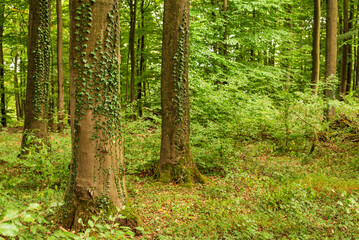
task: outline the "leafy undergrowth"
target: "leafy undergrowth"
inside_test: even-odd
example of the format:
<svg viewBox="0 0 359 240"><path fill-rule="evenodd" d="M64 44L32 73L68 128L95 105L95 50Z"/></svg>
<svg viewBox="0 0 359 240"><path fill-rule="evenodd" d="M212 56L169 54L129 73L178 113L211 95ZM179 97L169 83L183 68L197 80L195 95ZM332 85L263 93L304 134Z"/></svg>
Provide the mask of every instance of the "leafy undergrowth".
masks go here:
<svg viewBox="0 0 359 240"><path fill-rule="evenodd" d="M70 134L53 134L51 152L34 153L24 161L17 158L22 134L0 131L0 231L5 239L121 239L126 238L149 239L359 239L359 173L358 144L348 141L332 142L328 143L318 142L312 155L307 152L311 143L289 142L286 151L280 150L274 141L250 142L236 142L226 148L221 147L214 155L194 142L193 152L201 161L199 165L205 165L205 157L212 155L222 162L213 168L201 168L207 172L208 183L188 188L174 184L164 185L157 182L150 177L159 152L159 130L156 122L146 124L126 127L125 146L128 172L127 183L130 199L142 218L145 230L143 235L135 236L127 229L121 229L117 226L101 226L93 223L97 221L93 218L92 238L90 233L73 234L65 231L52 223L52 216L57 206L61 204L66 187L70 157Z"/></svg>

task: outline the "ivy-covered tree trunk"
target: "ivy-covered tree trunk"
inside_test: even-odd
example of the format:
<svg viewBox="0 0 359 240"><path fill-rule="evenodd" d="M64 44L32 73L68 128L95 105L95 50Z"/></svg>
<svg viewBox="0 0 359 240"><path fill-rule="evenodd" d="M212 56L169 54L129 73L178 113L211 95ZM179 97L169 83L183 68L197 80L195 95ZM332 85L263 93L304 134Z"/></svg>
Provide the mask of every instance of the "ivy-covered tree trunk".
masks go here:
<svg viewBox="0 0 359 240"><path fill-rule="evenodd" d="M28 60L27 85L26 92L25 118L24 127L24 131L22 139L22 153L28 153L27 148L33 146L38 146L42 142L48 145L48 130L47 117L48 103L49 81L50 57L51 50L50 43L50 0L30 0L29 23Z"/></svg>
<svg viewBox="0 0 359 240"><path fill-rule="evenodd" d="M57 99L58 97L57 106L57 118L58 122L57 129L60 132L62 132L64 128L64 85L63 64L63 30L62 11L62 7L61 0L56 0L57 20L57 59L58 81L58 94Z"/></svg>
<svg viewBox="0 0 359 240"><path fill-rule="evenodd" d="M4 25L5 19L5 4L0 4L0 121L2 126L5 127L7 126L6 111L5 90L4 68L4 63L3 42Z"/></svg>
<svg viewBox="0 0 359 240"><path fill-rule="evenodd" d="M81 218L85 224L92 215L100 215L101 210L104 218L116 215L118 207L127 218L120 222L124 225L136 226L138 222L133 213L129 202L125 185L122 145L122 140L120 131L121 117L120 119L119 68L120 57L119 48L119 0L71 0L70 47L70 90L72 145L72 160L70 166L70 176L68 188L65 198L64 212L60 220L66 228L78 231L83 227L77 221Z"/></svg>
<svg viewBox="0 0 359 240"><path fill-rule="evenodd" d="M162 133L160 159L156 175L160 181L167 182L183 182L187 183L198 182L204 182L204 178L198 170L193 160L190 148L189 96L188 83L188 68L189 46L189 16L190 0L165 0L164 5L163 40L162 58L161 93L162 117Z"/></svg>
<svg viewBox="0 0 359 240"><path fill-rule="evenodd" d="M319 79L320 79L320 27L321 11L321 7L320 0L314 0L314 14L313 35L313 42L312 47L313 45L312 54L312 87L315 95L317 95Z"/></svg>

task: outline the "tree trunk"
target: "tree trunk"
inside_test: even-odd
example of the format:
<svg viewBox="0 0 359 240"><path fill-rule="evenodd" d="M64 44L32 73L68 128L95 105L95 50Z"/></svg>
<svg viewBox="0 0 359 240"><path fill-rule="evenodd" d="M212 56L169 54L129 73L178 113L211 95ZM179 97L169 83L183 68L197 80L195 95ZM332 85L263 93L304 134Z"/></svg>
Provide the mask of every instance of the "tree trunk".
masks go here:
<svg viewBox="0 0 359 240"><path fill-rule="evenodd" d="M320 0L314 0L314 15L313 36L313 40L312 61L312 87L315 95L317 95L318 89L318 85L320 77L320 29L321 9Z"/></svg>
<svg viewBox="0 0 359 240"><path fill-rule="evenodd" d="M20 92L18 80L18 56L19 56L18 52L16 52L14 60L14 79L15 101L16 112L17 120L20 121L21 119L21 111L20 96L19 92Z"/></svg>
<svg viewBox="0 0 359 240"><path fill-rule="evenodd" d="M121 120L120 113L119 78L120 49L119 42L120 38L119 21L119 1L111 0L94 1L90 0L71 0L70 44L70 90L72 145L72 160L70 166L70 176L68 188L65 198L64 214L59 214L61 223L67 228L78 231L83 227L77 222L81 218L86 224L92 215L100 215L105 218L113 216L121 209L121 214L128 218L118 221L124 225L136 226L138 222L133 213L126 191L123 160L122 139L120 131Z"/></svg>
<svg viewBox="0 0 359 240"><path fill-rule="evenodd" d="M352 84L352 79L353 69L352 71L353 65L353 52L352 37L350 37L349 40L350 43L348 45L348 54L347 73L346 92L346 94L349 94L351 90ZM354 13L354 11L353 4L351 4L349 17L348 26L348 31L351 31L353 27Z"/></svg>
<svg viewBox="0 0 359 240"><path fill-rule="evenodd" d="M335 93L335 84L333 84L333 81L336 77L337 52L337 10L338 12L337 0L327 0L327 16L326 23L327 21L326 30L326 51L325 74L325 87L324 94L327 99L334 99ZM333 116L334 112L334 108L330 108L328 107L325 112L326 118L329 119Z"/></svg>
<svg viewBox="0 0 359 240"><path fill-rule="evenodd" d="M21 111L20 114L21 118L24 118L24 114L26 101L26 69L25 62L21 56L20 58L20 92L19 90L20 98L20 106ZM24 55L22 51L20 56Z"/></svg>
<svg viewBox="0 0 359 240"><path fill-rule="evenodd" d="M191 155L189 138L190 134L189 111L188 69L189 45L189 9L190 7L189 0L165 0L164 5L163 38L161 84L162 125L162 133L160 159L156 175L162 182L184 182L190 184L193 182L204 182L204 178L199 172Z"/></svg>
<svg viewBox="0 0 359 240"><path fill-rule="evenodd" d="M0 4L0 121L2 126L5 127L7 126L6 109L5 89L4 68L4 63L3 42L4 25L5 19L5 4Z"/></svg>
<svg viewBox="0 0 359 240"><path fill-rule="evenodd" d="M130 48L131 66L131 72L130 91L130 104L131 102L132 104L135 99L135 67L136 63L135 54L135 44L136 26L136 22L137 4L137 0L130 0L130 35L129 39L130 43L129 48Z"/></svg>
<svg viewBox="0 0 359 240"><path fill-rule="evenodd" d="M341 101L346 94L347 75L348 65L348 45L349 44L345 43L342 47L342 57L341 66L340 83L339 94L339 98ZM343 32L344 34L348 32L349 28L348 23L348 0L343 0L343 13L344 11L343 18L343 25L344 27Z"/></svg>
<svg viewBox="0 0 359 240"><path fill-rule="evenodd" d="M26 91L26 101L25 114L24 131L22 139L22 154L28 154L28 148L32 146L38 146L43 143L48 144L48 133L47 116L48 104L49 82L50 56L51 52L50 43L50 0L30 0L29 25L28 58L27 86Z"/></svg>
<svg viewBox="0 0 359 240"><path fill-rule="evenodd" d="M224 21L224 28L222 44L222 55L225 56L227 55L227 43L226 43L228 36L228 26L227 7L228 3L227 0L223 0L223 5L222 10Z"/></svg>
<svg viewBox="0 0 359 240"><path fill-rule="evenodd" d="M355 84L352 85L354 85L353 90L358 90L359 82L359 47L357 47L356 54L356 71L355 69L356 73ZM358 44L359 42L359 33L358 35ZM359 9L359 6L358 7Z"/></svg>
<svg viewBox="0 0 359 240"><path fill-rule="evenodd" d="M63 30L62 9L61 0L56 0L57 20L57 59L58 81L58 89L57 114L57 118L58 122L57 129L60 132L62 132L64 128L64 87L63 66Z"/></svg>
<svg viewBox="0 0 359 240"><path fill-rule="evenodd" d="M142 111L143 99L142 94L145 89L142 87L145 86L143 76L145 60L144 54L145 42L145 37L144 33L142 33L140 38L139 39L139 50L140 54L138 74L139 78L138 85L137 84L138 91L137 95L138 105L138 112L139 116L142 116ZM140 10L141 14L141 28L143 32L144 30L144 0L141 1L141 6Z"/></svg>

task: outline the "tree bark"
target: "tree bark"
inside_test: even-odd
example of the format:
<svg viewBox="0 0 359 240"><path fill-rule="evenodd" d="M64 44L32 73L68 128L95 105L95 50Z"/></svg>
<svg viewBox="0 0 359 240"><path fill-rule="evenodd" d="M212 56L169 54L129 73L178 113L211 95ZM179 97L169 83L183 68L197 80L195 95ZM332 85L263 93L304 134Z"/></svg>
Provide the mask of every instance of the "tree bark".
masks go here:
<svg viewBox="0 0 359 240"><path fill-rule="evenodd" d="M139 51L140 55L138 72L139 80L137 84L137 88L138 90L137 94L138 106L138 112L139 116L142 116L142 112L143 98L142 94L145 89L142 87L146 85L143 78L143 74L145 65L145 58L144 54L145 44L145 37L144 33L142 33L139 39ZM141 23L140 28L141 26L142 31L144 31L144 20L145 22L144 13L144 0L142 0L141 3L140 9L141 17Z"/></svg>
<svg viewBox="0 0 359 240"><path fill-rule="evenodd" d="M189 138L190 136L189 101L188 78L189 37L189 16L190 0L165 0L164 5L163 38L161 84L162 125L162 133L160 159L156 176L160 181L167 182L182 182L190 184L193 182L204 182L204 178L199 172L192 157Z"/></svg>
<svg viewBox="0 0 359 240"><path fill-rule="evenodd" d="M320 77L320 29L321 9L320 0L314 0L314 15L313 36L313 40L312 61L312 86L314 94L317 95L318 89L318 85Z"/></svg>
<svg viewBox="0 0 359 240"><path fill-rule="evenodd" d="M56 0L57 20L57 61L58 79L57 86L58 84L58 89L57 114L57 118L58 122L57 129L60 132L62 132L64 128L64 85L63 64L63 30L62 9L62 5L61 0Z"/></svg>
<svg viewBox="0 0 359 240"><path fill-rule="evenodd" d="M331 81L336 78L337 51L337 18L338 12L337 0L327 0L327 14L326 23L327 21L326 30L326 51L325 74L325 80L324 78L325 86L324 94L327 99L334 99L335 95L335 84ZM333 116L334 112L334 108L330 108L328 107L325 111L326 118L329 119Z"/></svg>
<svg viewBox="0 0 359 240"><path fill-rule="evenodd" d="M348 69L348 45L349 44L345 43L342 47L342 53L341 70L340 79L339 96L339 100L342 100L343 98L346 94L346 89ZM348 0L343 0L343 13L344 11L343 18L343 32L344 34L348 32L349 28L348 21Z"/></svg>
<svg viewBox="0 0 359 240"><path fill-rule="evenodd" d="M4 71L4 63L3 42L4 25L5 19L5 4L0 4L0 121L2 126L5 127L7 126L6 109L5 86Z"/></svg>
<svg viewBox="0 0 359 240"><path fill-rule="evenodd" d="M130 44L129 46L130 50L131 64L131 72L130 91L130 104L131 102L132 104L135 99L135 67L136 63L135 48L136 24L137 18L136 20L137 6L137 0L130 0L130 33L129 40Z"/></svg>
<svg viewBox="0 0 359 240"><path fill-rule="evenodd" d="M18 56L19 56L18 52L15 53L14 64L14 79L15 101L16 112L17 120L20 121L21 117L21 109L20 96L19 92L20 92L18 80Z"/></svg>
<svg viewBox="0 0 359 240"><path fill-rule="evenodd" d="M68 188L65 198L64 214L60 214L60 220L66 228L78 231L83 227L77 222L80 217L85 224L92 215L98 215L103 211L102 217L107 218L115 215L121 208L121 214L127 218L119 221L121 225L137 226L138 221L134 214L129 202L125 185L125 179L123 159L122 140L120 130L121 120L120 116L119 73L120 54L119 49L120 32L119 27L119 0L70 0L70 14L71 18L70 29L70 87L72 147L72 160L70 166L70 176Z"/></svg>
<svg viewBox="0 0 359 240"><path fill-rule="evenodd" d="M352 71L353 65L353 52L352 37L349 38L348 50L348 54L347 73L346 90L346 94L350 93L352 85L352 79L353 69ZM353 26L354 13L353 4L351 4L349 16L348 27L348 31L352 30Z"/></svg>
<svg viewBox="0 0 359 240"><path fill-rule="evenodd" d="M223 0L223 5L222 10L224 21L224 28L222 44L222 55L225 56L227 55L227 49L228 47L226 42L228 37L228 23L227 10L228 4L227 0Z"/></svg>
<svg viewBox="0 0 359 240"><path fill-rule="evenodd" d="M29 25L28 58L27 86L26 91L26 101L25 114L24 131L22 139L22 154L27 154L29 147L33 146L37 147L43 143L48 144L48 129L47 118L48 104L49 82L50 57L51 53L50 42L50 0L30 0Z"/></svg>
<svg viewBox="0 0 359 240"><path fill-rule="evenodd" d="M20 98L20 102L21 108L20 106L21 111L20 114L21 118L24 118L24 114L26 102L26 69L25 62L23 58L24 57L20 57L20 92L19 90ZM23 52L21 52L20 56L24 55L23 54Z"/></svg>

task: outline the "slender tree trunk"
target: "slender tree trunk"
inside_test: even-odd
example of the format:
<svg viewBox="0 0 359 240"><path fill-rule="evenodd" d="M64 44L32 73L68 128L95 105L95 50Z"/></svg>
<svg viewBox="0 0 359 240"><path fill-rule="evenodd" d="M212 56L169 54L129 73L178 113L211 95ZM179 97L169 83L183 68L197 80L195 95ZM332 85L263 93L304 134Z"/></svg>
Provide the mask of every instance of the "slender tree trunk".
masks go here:
<svg viewBox="0 0 359 240"><path fill-rule="evenodd" d="M26 80L26 74L25 70L26 70L25 62L22 57L20 57L20 87L19 91L20 97L20 106L21 104L20 111L21 109L20 114L21 118L24 118L24 114L26 101ZM22 51L21 53L21 56L23 55Z"/></svg>
<svg viewBox="0 0 359 240"><path fill-rule="evenodd" d="M128 102L128 96L129 74L129 66L130 62L129 64L130 56L130 48L128 48L127 55L126 66L127 70L126 75L125 90L125 101L124 101L126 105ZM130 44L130 39L129 41L129 46Z"/></svg>
<svg viewBox="0 0 359 240"><path fill-rule="evenodd" d="M350 37L348 47L348 54L347 73L346 92L346 94L350 93L352 86L353 62L353 52L352 37ZM354 8L353 10L354 5L352 4L351 4L349 17L348 26L348 31L352 30L353 26L354 12Z"/></svg>
<svg viewBox="0 0 359 240"><path fill-rule="evenodd" d="M49 82L50 58L51 53L50 42L50 0L30 0L29 23L28 60L26 99L24 131L22 141L22 154L27 154L30 146L38 146L43 143L48 144L48 129L47 118L48 104Z"/></svg>
<svg viewBox="0 0 359 240"><path fill-rule="evenodd" d="M72 160L70 166L70 176L68 188L65 198L64 213L60 214L61 221L65 228L78 231L83 228L77 220L82 219L86 224L92 215L99 215L107 220L110 215L114 216L121 208L121 213L126 219L115 220L122 225L137 226L137 220L134 216L126 190L123 160L122 139L120 131L121 119L120 114L119 75L120 51L119 42L120 38L119 21L119 1L113 0L94 1L90 0L71 0L70 5L71 9L70 36L70 88L72 147Z"/></svg>
<svg viewBox="0 0 359 240"><path fill-rule="evenodd" d="M312 87L315 95L317 95L318 89L318 85L320 77L320 29L321 9L320 0L314 0L314 15L313 36L313 40L312 61Z"/></svg>
<svg viewBox="0 0 359 240"><path fill-rule="evenodd" d="M214 53L218 53L218 43L216 40L215 43L213 45L213 49ZM218 6L215 6L218 4L218 0L211 0L211 4L213 9L214 9ZM214 10L212 12L212 21L215 22L216 22L216 14ZM213 39L216 39L217 38L216 31L217 33L217 29L213 29L213 35L214 33Z"/></svg>
<svg viewBox="0 0 359 240"><path fill-rule="evenodd" d="M227 0L223 0L223 7L222 9L224 21L224 28L222 44L222 51L223 56L226 56L227 54L227 49L228 47L226 43L228 36L228 23L227 10L228 4Z"/></svg>
<svg viewBox="0 0 359 240"><path fill-rule="evenodd" d="M340 81L339 94L339 98L341 101L346 94L347 75L348 65L348 45L349 44L345 43L342 47L342 55L341 68ZM348 0L343 0L343 13L344 11L343 18L343 25L344 27L343 32L344 34L348 32L349 28L348 21Z"/></svg>
<svg viewBox="0 0 359 240"><path fill-rule="evenodd" d="M130 42L129 49L130 47L131 65L131 75L130 94L130 101L132 104L135 99L135 71L136 59L135 53L136 25L137 2L137 1L138 0L130 0L130 27Z"/></svg>
<svg viewBox="0 0 359 240"><path fill-rule="evenodd" d="M326 51L325 74L325 87L324 94L327 100L328 98L334 99L335 95L335 89L334 91L335 85L332 81L336 78L337 51L337 18L338 12L337 0L327 0L327 16L326 23L327 21L326 30ZM331 108L328 106L325 112L325 118L330 119L334 114L334 108Z"/></svg>
<svg viewBox="0 0 359 240"><path fill-rule="evenodd" d="M17 120L20 121L21 117L21 111L20 96L19 92L20 92L18 80L18 59L19 55L18 52L16 52L14 60L14 79L15 101L16 112Z"/></svg>
<svg viewBox="0 0 359 240"><path fill-rule="evenodd" d="M142 92L144 95L145 88L142 87L146 85L145 84L143 76L145 60L144 52L145 44L145 37L144 33L142 33L140 38L139 39L139 49L140 55L138 73L139 71L138 77L139 75L139 81L137 86L138 90L137 98L138 102L138 110L139 116L142 116L142 109L143 101ZM145 22L144 15L144 0L142 0L141 3L140 9L141 17L141 23L140 28L141 26L142 31L144 31L144 20Z"/></svg>
<svg viewBox="0 0 359 240"><path fill-rule="evenodd" d="M58 97L57 106L57 118L58 122L57 129L60 132L62 132L64 128L64 90L63 57L63 30L62 9L62 5L61 0L56 0L57 20L57 57L58 83L57 81L58 89L58 94L57 99Z"/></svg>
<svg viewBox="0 0 359 240"><path fill-rule="evenodd" d="M357 47L356 52L356 74L355 83L353 89L353 90L357 90L359 85L359 47ZM358 45L359 43L359 33L357 37L358 39ZM358 7L359 9L359 6Z"/></svg>
<svg viewBox="0 0 359 240"><path fill-rule="evenodd" d="M3 42L4 25L5 19L5 4L0 4L0 118L1 116L0 121L2 126L5 127L7 126L6 109L5 86L4 71L4 63Z"/></svg>
<svg viewBox="0 0 359 240"><path fill-rule="evenodd" d="M189 184L193 182L204 182L204 179L197 169L190 150L190 140L189 142L190 133L188 75L189 37L189 16L190 0L165 0L164 5L163 38L161 82L162 129L162 133L160 159L156 175L162 182L184 182Z"/></svg>

